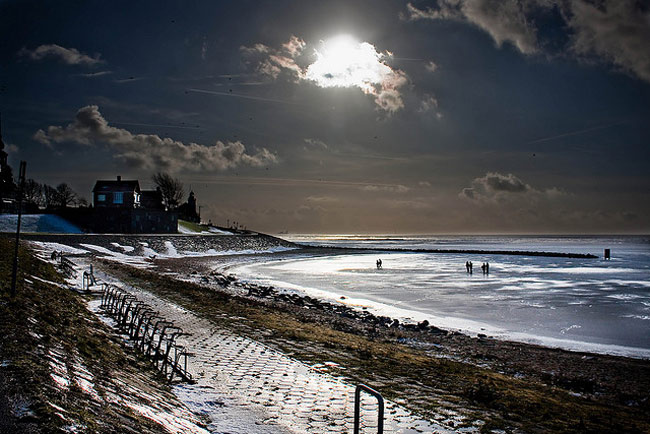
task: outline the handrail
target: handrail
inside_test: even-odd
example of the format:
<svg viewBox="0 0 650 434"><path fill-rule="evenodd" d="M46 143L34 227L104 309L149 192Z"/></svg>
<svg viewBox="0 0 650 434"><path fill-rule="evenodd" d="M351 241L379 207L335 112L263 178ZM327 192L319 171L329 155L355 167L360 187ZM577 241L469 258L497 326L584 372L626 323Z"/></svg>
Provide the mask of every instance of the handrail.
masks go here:
<svg viewBox="0 0 650 434"><path fill-rule="evenodd" d="M360 400L361 392L364 391L372 395L377 399L378 403L378 434L383 434L384 428L384 400L380 393L370 387L363 384L358 384L355 390L355 398L354 421L354 434L359 434L360 430Z"/></svg>

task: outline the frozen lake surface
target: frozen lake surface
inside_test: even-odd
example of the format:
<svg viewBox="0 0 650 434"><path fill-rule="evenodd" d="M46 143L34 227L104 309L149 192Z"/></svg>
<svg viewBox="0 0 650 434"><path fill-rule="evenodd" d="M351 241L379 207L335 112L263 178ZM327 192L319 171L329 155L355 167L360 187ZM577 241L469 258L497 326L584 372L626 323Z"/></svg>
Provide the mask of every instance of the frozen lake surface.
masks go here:
<svg viewBox="0 0 650 434"><path fill-rule="evenodd" d="M438 326L567 349L650 358L650 237L427 237L293 236L288 239L303 244L390 249L465 249L546 251L597 254L600 259L578 259L498 255L380 252L318 256L288 256L281 260L250 263L229 268L240 278L274 286L279 289L294 290L371 310L382 315L419 321L426 319ZM480 265L487 260L490 264L490 275L483 275ZM602 258L605 247L612 249L612 259L607 261ZM465 261L473 261L473 274L466 273ZM383 262L383 270L376 269L375 262L380 257Z"/></svg>

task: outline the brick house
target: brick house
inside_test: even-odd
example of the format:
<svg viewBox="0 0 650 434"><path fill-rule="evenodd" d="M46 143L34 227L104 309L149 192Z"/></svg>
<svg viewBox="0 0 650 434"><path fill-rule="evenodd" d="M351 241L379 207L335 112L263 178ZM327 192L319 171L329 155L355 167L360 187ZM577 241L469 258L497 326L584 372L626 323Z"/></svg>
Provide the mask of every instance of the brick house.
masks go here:
<svg viewBox="0 0 650 434"><path fill-rule="evenodd" d="M91 220L88 225L92 231L99 233L177 233L178 217L177 212L168 210L164 207L161 190L141 190L137 180L122 180L121 176L117 176L116 180L97 180L92 191L94 210Z"/></svg>
<svg viewBox="0 0 650 434"><path fill-rule="evenodd" d="M137 180L123 180L118 175L116 180L98 180L95 185L92 191L93 195L93 203L95 208L140 208L141 191Z"/></svg>

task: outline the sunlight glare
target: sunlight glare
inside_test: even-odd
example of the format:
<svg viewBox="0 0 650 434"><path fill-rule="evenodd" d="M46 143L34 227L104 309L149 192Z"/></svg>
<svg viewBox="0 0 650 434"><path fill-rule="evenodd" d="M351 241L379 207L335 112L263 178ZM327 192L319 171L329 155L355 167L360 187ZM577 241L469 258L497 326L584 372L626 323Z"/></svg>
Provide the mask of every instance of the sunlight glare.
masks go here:
<svg viewBox="0 0 650 434"><path fill-rule="evenodd" d="M374 85L381 83L384 78L392 72L389 66L380 61L387 55L377 52L374 46L366 41L361 43L348 35L340 35L323 42L321 51L315 50L317 60L309 66L306 72L306 78L315 82L322 87L349 87L356 86L369 93Z"/></svg>

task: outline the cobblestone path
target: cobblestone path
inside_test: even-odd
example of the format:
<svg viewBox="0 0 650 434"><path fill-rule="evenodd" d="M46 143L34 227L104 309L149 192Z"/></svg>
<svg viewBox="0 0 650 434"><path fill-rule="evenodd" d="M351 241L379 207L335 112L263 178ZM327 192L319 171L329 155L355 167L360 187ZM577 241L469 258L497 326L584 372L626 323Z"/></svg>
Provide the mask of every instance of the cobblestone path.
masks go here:
<svg viewBox="0 0 650 434"><path fill-rule="evenodd" d="M248 434L285 433L352 433L354 421L354 386L255 341L237 335L168 301L142 290L127 288L139 299L158 311L162 317L173 322L190 335L177 338L177 342L193 353L188 363L188 369L196 380L196 384L182 384L174 387L175 394L197 414L207 416L210 420L208 428L211 433ZM386 433L449 433L450 429L419 418L394 402L386 401L384 429ZM362 394L361 433L377 433L377 406L375 398ZM91 303L92 310L100 313L99 300ZM110 282L111 278L102 276L102 280Z"/></svg>

